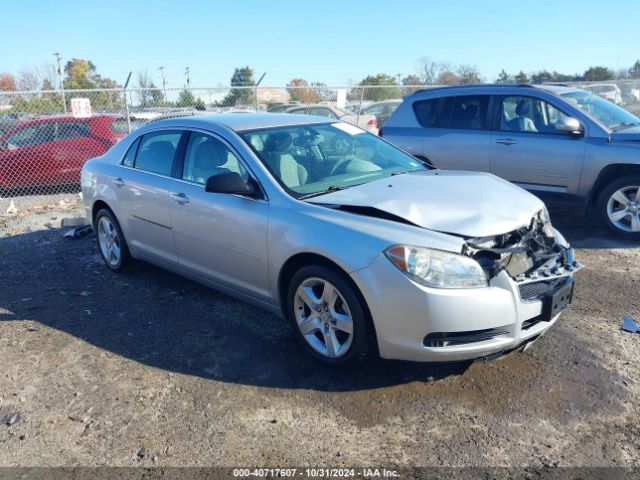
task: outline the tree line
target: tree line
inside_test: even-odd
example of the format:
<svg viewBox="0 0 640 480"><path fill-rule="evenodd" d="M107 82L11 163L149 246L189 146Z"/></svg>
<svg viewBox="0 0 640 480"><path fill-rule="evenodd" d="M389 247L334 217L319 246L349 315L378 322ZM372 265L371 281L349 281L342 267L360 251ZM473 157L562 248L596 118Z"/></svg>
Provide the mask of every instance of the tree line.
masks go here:
<svg viewBox="0 0 640 480"><path fill-rule="evenodd" d="M24 94L12 98L13 110L36 112L57 111L62 101L58 91L60 75L68 103L75 95L73 90L96 89L117 89L123 87L117 81L99 74L95 64L89 60L74 58L65 64L62 72L58 72L56 66L47 64L39 68L21 70L17 76L10 73L0 73L0 92L26 91L43 93ZM425 85L452 85L474 83L481 83L485 81L476 65L435 61L423 56L417 61L414 73L406 75L382 73L367 75L348 91L349 100L377 101L400 97L411 93ZM591 66L582 73L568 74L552 71L542 70L526 73L522 70L513 74L501 70L495 81L499 83L536 84L552 82L589 81L608 81L616 79L640 79L640 59L631 66L616 72L606 66ZM175 101L169 101L163 88L155 84L146 70L137 72L135 94L140 107L156 106L204 108L205 102L193 94L193 90L186 85ZM254 70L248 66L236 67L231 77L229 94L214 104L221 106L250 105L255 103L255 90L247 87L255 87ZM298 77L288 82L285 88L292 102L313 103L335 100L336 93L321 81L311 81ZM92 103L96 109L121 109L124 101L120 92L99 91L91 94Z"/></svg>

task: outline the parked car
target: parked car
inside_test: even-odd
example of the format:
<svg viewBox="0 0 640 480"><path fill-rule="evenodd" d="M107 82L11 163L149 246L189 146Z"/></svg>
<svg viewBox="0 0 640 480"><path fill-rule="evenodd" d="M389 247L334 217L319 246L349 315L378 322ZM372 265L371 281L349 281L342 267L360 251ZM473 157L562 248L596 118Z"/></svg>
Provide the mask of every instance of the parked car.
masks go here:
<svg viewBox="0 0 640 480"><path fill-rule="evenodd" d="M377 125L380 129L383 125L402 102L402 100L386 100L384 101L378 102L366 107L361 110L361 114L369 115L373 115L376 117Z"/></svg>
<svg viewBox="0 0 640 480"><path fill-rule="evenodd" d="M585 90L600 96L605 99L610 101L616 104L621 104L623 100L620 88L615 84L592 84L581 87Z"/></svg>
<svg viewBox="0 0 640 480"><path fill-rule="evenodd" d="M373 133L377 133L378 129L376 118L374 115L358 114L330 105L318 104L307 104L289 107L285 111L289 113L313 115L336 119L358 126Z"/></svg>
<svg viewBox="0 0 640 480"><path fill-rule="evenodd" d="M102 156L88 161L81 172L85 211L97 233L100 254L109 269L120 272L134 259L145 260L253 303L289 319L302 346L315 358L331 365L353 360L370 351L387 358L421 361L462 360L507 352L537 338L555 323L561 310L571 302L575 270L580 268L568 243L551 225L542 201L518 187L487 173L430 171L424 164L376 136L350 124L320 117L279 114L218 115L177 118L151 123L127 137Z"/></svg>
<svg viewBox="0 0 640 480"><path fill-rule="evenodd" d="M549 203L577 208L582 213L592 215L611 231L622 236L640 239L640 119L634 115L597 95L572 87L542 85L536 86L499 84L434 88L418 92L407 97L386 123L381 134L388 140L435 168L483 171L492 173L525 188Z"/></svg>
<svg viewBox="0 0 640 480"><path fill-rule="evenodd" d="M80 170L86 160L102 154L128 133L127 119L117 115L100 114L87 118L76 118L72 116L51 116L31 118L23 121L19 121L0 137L0 189L17 189L38 186L63 185L78 185L80 180ZM132 127L139 125L134 121Z"/></svg>

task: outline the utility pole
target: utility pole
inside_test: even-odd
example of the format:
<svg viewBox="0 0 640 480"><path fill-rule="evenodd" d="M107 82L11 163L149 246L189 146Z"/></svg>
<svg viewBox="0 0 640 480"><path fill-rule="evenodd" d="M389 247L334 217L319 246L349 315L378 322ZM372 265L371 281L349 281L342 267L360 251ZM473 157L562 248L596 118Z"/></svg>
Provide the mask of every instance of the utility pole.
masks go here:
<svg viewBox="0 0 640 480"><path fill-rule="evenodd" d="M64 112L67 113L65 94L63 82L61 63L62 57L60 53L57 52L53 54L56 57L57 61L57 72L59 76L59 80L62 98L63 108Z"/></svg>
<svg viewBox="0 0 640 480"><path fill-rule="evenodd" d="M166 78L164 72L165 67L164 66L160 66L158 69L160 70L162 81L163 92L164 98L164 102L167 102L166 85Z"/></svg>
<svg viewBox="0 0 640 480"><path fill-rule="evenodd" d="M190 68L188 67L185 68L186 82L186 86L187 90L190 90L191 83L190 74Z"/></svg>
<svg viewBox="0 0 640 480"><path fill-rule="evenodd" d="M259 110L258 91L258 87L266 75L266 72L262 74L262 75L259 79L255 84L254 88L255 104L256 114Z"/></svg>

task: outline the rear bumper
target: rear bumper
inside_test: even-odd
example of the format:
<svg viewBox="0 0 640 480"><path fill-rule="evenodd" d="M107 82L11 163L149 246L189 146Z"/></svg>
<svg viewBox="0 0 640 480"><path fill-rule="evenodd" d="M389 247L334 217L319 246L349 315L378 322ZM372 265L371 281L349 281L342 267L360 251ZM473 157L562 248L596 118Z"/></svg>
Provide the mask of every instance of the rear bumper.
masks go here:
<svg viewBox="0 0 640 480"><path fill-rule="evenodd" d="M542 300L522 300L518 284L503 271L493 278L488 287L468 289L439 289L426 287L411 280L381 255L368 267L351 274L367 301L375 327L380 355L384 358L424 362L432 362L470 360L510 351L543 334L559 319L559 313L545 318ZM566 279L570 279L573 275L567 274Z"/></svg>

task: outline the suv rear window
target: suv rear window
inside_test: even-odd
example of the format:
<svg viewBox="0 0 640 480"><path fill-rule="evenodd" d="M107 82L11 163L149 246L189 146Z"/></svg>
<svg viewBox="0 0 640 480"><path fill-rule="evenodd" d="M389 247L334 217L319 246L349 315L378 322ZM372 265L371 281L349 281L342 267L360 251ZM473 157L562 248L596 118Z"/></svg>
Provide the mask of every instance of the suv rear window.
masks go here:
<svg viewBox="0 0 640 480"><path fill-rule="evenodd" d="M413 110L420 125L424 127L433 127L437 125L438 116L437 113L437 105L443 103L444 99L432 99L426 100L418 101L413 104Z"/></svg>

